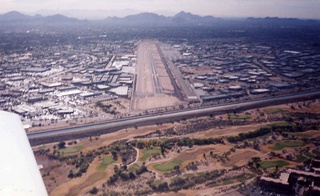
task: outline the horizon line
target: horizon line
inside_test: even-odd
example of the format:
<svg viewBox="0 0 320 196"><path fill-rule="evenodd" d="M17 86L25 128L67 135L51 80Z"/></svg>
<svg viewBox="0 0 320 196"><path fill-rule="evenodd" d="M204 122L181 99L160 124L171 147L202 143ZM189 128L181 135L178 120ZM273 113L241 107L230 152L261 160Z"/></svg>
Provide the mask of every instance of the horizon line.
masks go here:
<svg viewBox="0 0 320 196"><path fill-rule="evenodd" d="M168 15L160 14L156 12L142 11L137 11L137 13L120 16L111 15L103 17L98 17L95 19L82 18L71 16L57 12L53 14L51 14L45 15L37 13L41 10L35 11L33 15L29 12L20 11L16 10L13 10L9 11L0 13L0 15L4 15L9 13L12 12L17 12L21 14L33 17L37 15L44 16L44 17L58 15L62 15L66 17L72 18L80 20L90 20L88 21L96 20L100 20L105 19L111 17L126 18L124 17L135 15L146 13L156 14L156 15L168 17L172 17L182 12L202 17L209 16L217 18L233 19L231 18L238 19L246 19L250 18L261 19L271 18L286 19L290 19L309 20L320 20L320 18L309 18L289 17L269 16L225 16L205 15L201 15L193 13L188 11L184 11L182 10L172 15ZM90 11L96 11L98 10L103 11L103 9L98 9L96 10L87 10ZM123 11L127 9L122 9L124 10L111 10L114 11ZM74 9L74 11L80 10L82 9ZM49 10L54 12L56 12L53 10ZM64 10L67 11L69 10ZM137 10L132 10L135 11Z"/></svg>

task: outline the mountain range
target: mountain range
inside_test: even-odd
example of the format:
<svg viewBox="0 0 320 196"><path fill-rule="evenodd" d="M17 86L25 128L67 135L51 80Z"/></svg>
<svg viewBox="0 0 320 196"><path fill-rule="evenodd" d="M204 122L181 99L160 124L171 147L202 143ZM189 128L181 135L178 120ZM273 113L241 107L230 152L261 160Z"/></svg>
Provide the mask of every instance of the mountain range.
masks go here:
<svg viewBox="0 0 320 196"><path fill-rule="evenodd" d="M172 17L168 17L152 13L142 13L133 15L129 15L123 18L117 17L108 17L102 20L96 20L91 22L105 23L108 24L117 24L130 25L128 24L137 25L171 25L175 24L196 25L202 25L209 24L221 19L210 16L206 16L204 17L185 12L183 11ZM75 18L71 18L60 14L48 16L44 16L38 15L32 16L26 15L16 11L12 11L7 13L0 16L0 22L23 22L30 23L34 22L55 23L62 23L89 22L86 20L80 20Z"/></svg>
<svg viewBox="0 0 320 196"><path fill-rule="evenodd" d="M88 23L99 24L122 25L136 25L159 26L165 26L188 25L199 26L212 25L220 21L224 21L224 19L218 18L211 16L201 16L186 12L182 11L177 14L173 16L166 16L160 15L153 13L143 13L131 15L122 18L118 17L108 17L104 19L91 21L73 18L58 14L49 16L45 16L39 15L32 16L26 15L16 11L12 11L7 13L0 16L0 23L15 24L21 23L26 24L63 24L67 23L69 24ZM272 18L268 17L266 18L248 18L247 21L257 21L288 22L304 21L299 19L285 18Z"/></svg>
<svg viewBox="0 0 320 196"><path fill-rule="evenodd" d="M79 20L74 18L70 18L59 14L55 15L47 16L46 17L39 15L32 16L26 15L16 11L13 11L0 15L0 22L14 22L12 23L19 22L23 22L27 23L34 22L42 22L47 23L45 22L56 23L77 22L81 21Z"/></svg>

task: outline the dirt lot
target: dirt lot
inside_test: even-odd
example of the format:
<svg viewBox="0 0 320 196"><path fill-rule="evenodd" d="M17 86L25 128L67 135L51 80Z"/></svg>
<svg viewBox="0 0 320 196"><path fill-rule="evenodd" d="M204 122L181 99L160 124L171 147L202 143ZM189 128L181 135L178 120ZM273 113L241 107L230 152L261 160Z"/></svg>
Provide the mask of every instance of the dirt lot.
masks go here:
<svg viewBox="0 0 320 196"><path fill-rule="evenodd" d="M245 149L247 150L237 150L237 152L233 154L229 157L229 160L222 164L223 166L227 167L231 167L235 165L238 166L246 165L251 158L252 157L256 156L260 153L257 151L251 150Z"/></svg>
<svg viewBox="0 0 320 196"><path fill-rule="evenodd" d="M236 148L232 153L230 148L235 148L235 144L230 143L225 140L225 144L205 145L206 146L180 147L176 144L172 150L167 150L165 157L157 158L153 158L145 162L147 168L153 172L147 174L160 180L170 183L170 178L166 177L165 172L161 172L155 169L153 165L165 164L174 160L179 160L180 169L183 173L179 176L191 175L197 172L204 172L223 169L230 170L235 166L245 166L252 157L260 157L262 161L272 161L280 159L274 157L270 157L270 147L274 146L275 142L271 144L262 142L260 138L260 150L255 150L251 147L243 149ZM49 191L53 190L49 195L83 195L94 186L101 187L103 182L107 181L109 176L113 174L113 168L114 164L120 164L121 160L108 166L105 171L97 171L96 167L100 164L101 160L97 157L90 165L87 172L81 177L70 180L65 176L70 168L66 165L59 165L59 162L50 162L54 169L50 170L50 177L46 177L45 180ZM194 123L199 122L196 120L190 120L168 124L140 127L121 130L117 132L99 136L98 138L95 137L78 140L78 143L69 147L82 146L81 151L85 153L110 144L118 140L128 139L132 139L136 136L142 136L156 131L173 127L183 123ZM241 126L225 126L201 132L196 132L184 135L172 136L173 137L187 137L194 138L223 137L256 130L269 124L279 122L277 121L272 122L257 123ZM318 107L318 101L314 102L306 103L298 103L257 109L244 112L254 117L261 116L262 111L266 117L283 113L295 113L303 111L310 111ZM165 195L222 195L229 191L228 186L236 185L237 180L230 178L231 185L225 185L222 183L217 187L209 187L202 184L196 186L189 190L183 190L176 193L168 193ZM310 130L302 133L293 133L296 138L310 138L319 137L319 130ZM287 154L298 155L299 148L286 148L283 150L274 151L277 153L281 153L285 158ZM191 162L195 162L198 165L196 171L190 170L186 170L186 165ZM299 163L292 161L287 161L290 165L285 167L292 167ZM121 193L121 186L110 189ZM40 159L40 164L49 165L46 160ZM282 141L283 137L278 135L275 141ZM133 181L132 184L139 186L140 181ZM307 144L304 148L308 147L312 149L316 147ZM49 147L52 148L52 144L42 147L45 149ZM138 158L137 165L142 165ZM143 155L140 149L139 158ZM214 156L209 156L211 150ZM302 155L306 156L309 154L305 153ZM292 109L292 105L297 109ZM54 176L55 180L50 179ZM210 117L201 117L204 119ZM155 137L154 139L163 139ZM271 134L268 139L272 138ZM226 155L230 150L230 154ZM148 138L143 139L148 140Z"/></svg>
<svg viewBox="0 0 320 196"><path fill-rule="evenodd" d="M262 123L258 124L253 124L241 126L230 126L226 127L218 128L211 129L207 131L197 133L193 133L185 135L186 137L197 138L217 137L222 137L226 136L235 135L244 132L254 131L260 128L265 126L271 123Z"/></svg>
<svg viewBox="0 0 320 196"><path fill-rule="evenodd" d="M164 124L162 125L157 125L141 127L127 129L112 133L100 136L98 140L93 139L92 142L88 139L83 140L80 144L80 145L84 145L85 147L82 151L85 153L91 150L93 150L103 146L106 146L118 140L131 139L135 137L136 136L144 135L149 133L154 132L159 129L165 129L170 127L174 125L170 124Z"/></svg>
<svg viewBox="0 0 320 196"><path fill-rule="evenodd" d="M102 102L103 105L111 105L113 110L117 113L124 114L130 113L129 112L129 108L130 100L122 98L118 98L117 100L113 100L107 101Z"/></svg>
<svg viewBox="0 0 320 196"><path fill-rule="evenodd" d="M107 167L107 168L104 172L100 172L96 171L96 167L100 164L101 160L100 161L97 157L90 165L87 172L81 177L70 180L67 178L67 174L71 168L63 165L54 169L50 169L50 176L55 178L57 183L54 183L53 180L44 178L46 179L46 185L50 188L46 189L50 192L50 195L56 196L65 195L81 195L90 190L94 186L98 185L106 181L113 173L113 165ZM76 146L83 146L82 151L84 154L91 150L97 149L97 148L108 145L118 140L126 139L130 139L136 136L147 134L154 131L158 129L164 129L173 125L165 124L157 127L157 125L127 129L125 130L100 136L97 140L93 137L91 141L87 138L80 140ZM45 160L37 159L40 164L48 165ZM50 161L52 166L59 165L55 161ZM47 147L51 147L54 145L52 144L45 146ZM36 149L40 147L35 147Z"/></svg>

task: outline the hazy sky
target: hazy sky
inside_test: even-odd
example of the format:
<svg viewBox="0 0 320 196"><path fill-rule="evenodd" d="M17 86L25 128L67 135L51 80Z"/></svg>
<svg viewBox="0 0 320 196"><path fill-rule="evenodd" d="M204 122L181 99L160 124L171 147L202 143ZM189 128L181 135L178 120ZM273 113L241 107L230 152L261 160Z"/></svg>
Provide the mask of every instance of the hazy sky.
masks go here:
<svg viewBox="0 0 320 196"><path fill-rule="evenodd" d="M184 11L190 12L201 15L226 16L235 16L246 17L250 16L259 17L271 16L286 17L309 18L320 18L320 0L0 0L0 13L3 13L14 10L20 11L26 13L34 13L40 10L52 10L57 11L79 9L93 10L97 9L101 10L120 10L131 9L143 12L152 12L167 11L172 13L176 13L183 10Z"/></svg>

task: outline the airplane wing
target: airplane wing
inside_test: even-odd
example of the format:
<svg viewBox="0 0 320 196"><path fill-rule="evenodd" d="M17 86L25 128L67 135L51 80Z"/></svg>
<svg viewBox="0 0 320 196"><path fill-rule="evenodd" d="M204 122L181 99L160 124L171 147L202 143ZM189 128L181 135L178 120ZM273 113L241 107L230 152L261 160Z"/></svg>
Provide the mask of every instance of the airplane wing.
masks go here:
<svg viewBox="0 0 320 196"><path fill-rule="evenodd" d="M1 157L0 164L0 196L44 196L48 195L42 178L29 142L21 121L19 116L15 114L7 112L0 111L0 153Z"/></svg>

